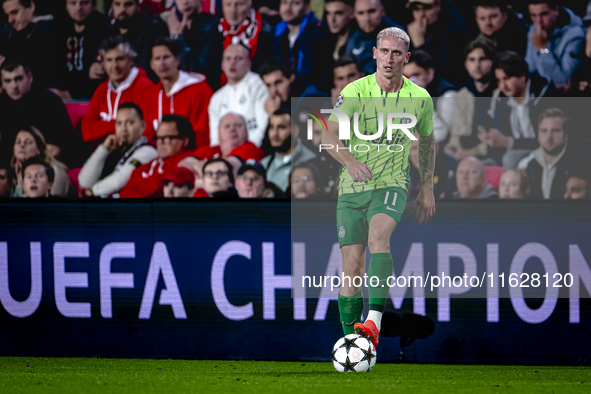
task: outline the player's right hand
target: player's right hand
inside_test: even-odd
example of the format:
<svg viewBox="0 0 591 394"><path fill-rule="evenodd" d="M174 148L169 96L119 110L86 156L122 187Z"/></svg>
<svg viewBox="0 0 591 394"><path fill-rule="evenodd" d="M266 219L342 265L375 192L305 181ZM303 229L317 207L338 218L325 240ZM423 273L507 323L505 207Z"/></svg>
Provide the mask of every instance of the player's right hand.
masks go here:
<svg viewBox="0 0 591 394"><path fill-rule="evenodd" d="M345 164L354 182L363 182L367 184L373 177L371 170L366 164L362 163L355 159L353 159Z"/></svg>

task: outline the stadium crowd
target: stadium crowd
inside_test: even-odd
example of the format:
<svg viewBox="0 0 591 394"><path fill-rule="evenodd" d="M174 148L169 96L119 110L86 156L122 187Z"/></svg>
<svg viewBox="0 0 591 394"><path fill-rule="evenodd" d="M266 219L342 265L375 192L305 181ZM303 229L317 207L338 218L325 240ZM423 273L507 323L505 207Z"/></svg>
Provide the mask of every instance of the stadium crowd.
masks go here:
<svg viewBox="0 0 591 394"><path fill-rule="evenodd" d="M26 0L2 0L5 27L0 32L0 197L88 197L119 198L138 197L334 198L341 167L319 147L321 130L315 125L313 140L307 141L301 114L291 114L291 97L323 97L334 102L346 84L377 71L372 51L377 33L385 27L400 27L409 34L411 56L403 71L405 76L434 97L434 131L437 152L434 181L435 198L499 198L588 199L591 194L591 140L585 115L591 95L591 4L576 0L551 1L453 0ZM419 192L418 142L413 142L410 154L410 196Z"/></svg>

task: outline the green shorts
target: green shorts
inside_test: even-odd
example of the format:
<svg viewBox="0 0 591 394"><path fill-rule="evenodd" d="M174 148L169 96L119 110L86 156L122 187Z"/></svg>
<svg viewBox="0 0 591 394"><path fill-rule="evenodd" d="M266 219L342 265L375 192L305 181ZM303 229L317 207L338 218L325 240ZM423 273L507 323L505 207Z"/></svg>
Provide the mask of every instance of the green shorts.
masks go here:
<svg viewBox="0 0 591 394"><path fill-rule="evenodd" d="M395 220L397 224L399 223L406 204L407 196L407 192L399 187L388 187L385 188L367 191L359 193L347 193L339 196L337 204L337 225L339 245L340 247L351 244L360 244L367 246L370 219L377 213L383 213L389 215Z"/></svg>

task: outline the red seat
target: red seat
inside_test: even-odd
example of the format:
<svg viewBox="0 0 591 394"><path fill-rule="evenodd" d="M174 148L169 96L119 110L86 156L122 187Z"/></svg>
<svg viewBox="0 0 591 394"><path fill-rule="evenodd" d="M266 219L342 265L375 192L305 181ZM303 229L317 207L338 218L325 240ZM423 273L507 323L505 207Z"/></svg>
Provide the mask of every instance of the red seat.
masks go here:
<svg viewBox="0 0 591 394"><path fill-rule="evenodd" d="M81 189L79 183L78 176L81 170L81 167L76 167L78 168L69 169L68 175L71 182L76 188L77 190L77 195L78 197L82 197L83 193L83 189Z"/></svg>
<svg viewBox="0 0 591 394"><path fill-rule="evenodd" d="M70 103L66 103L65 106L71 121L73 128L76 129L81 122L82 118L87 114L89 108L90 102L72 102Z"/></svg>
<svg viewBox="0 0 591 394"><path fill-rule="evenodd" d="M498 193L498 189L501 175L503 173L504 169L503 167L499 166L487 166L486 169L486 175L487 183L491 184Z"/></svg>

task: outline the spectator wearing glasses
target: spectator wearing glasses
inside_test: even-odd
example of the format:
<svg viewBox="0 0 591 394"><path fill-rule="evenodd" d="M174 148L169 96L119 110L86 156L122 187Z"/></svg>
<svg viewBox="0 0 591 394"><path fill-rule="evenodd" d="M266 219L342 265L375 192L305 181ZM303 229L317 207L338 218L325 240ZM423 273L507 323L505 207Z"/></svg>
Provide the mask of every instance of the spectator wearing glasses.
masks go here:
<svg viewBox="0 0 591 394"><path fill-rule="evenodd" d="M115 128L117 134L108 136L105 140L88 159L80 171L78 179L80 187L84 189L87 196L97 196L106 197L116 193L125 186L136 168L155 159L158 155L156 149L149 145L148 140L143 134L146 126L141 109L134 103L123 103L118 110Z"/></svg>
<svg viewBox="0 0 591 394"><path fill-rule="evenodd" d="M165 173L172 168L176 168L178 163L191 154L194 147L194 135L191 124L189 120L179 115L164 115L156 133L156 148L158 157L134 170L126 186L120 191L120 197L124 198L151 197L162 197Z"/></svg>
<svg viewBox="0 0 591 394"><path fill-rule="evenodd" d="M203 167L203 173L204 177L203 188L209 197L239 197L234 187L235 181L232 165L226 160L222 158L215 158L207 161Z"/></svg>

